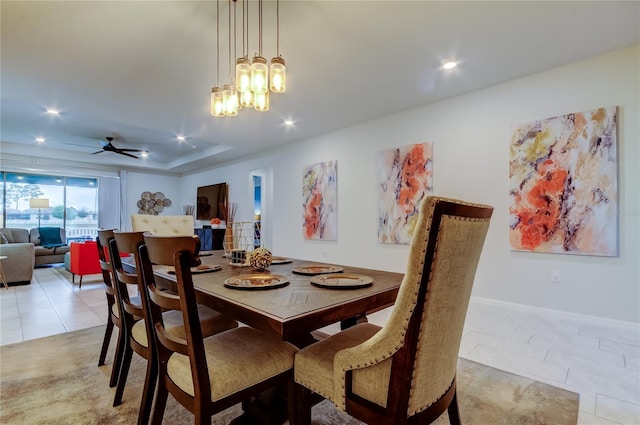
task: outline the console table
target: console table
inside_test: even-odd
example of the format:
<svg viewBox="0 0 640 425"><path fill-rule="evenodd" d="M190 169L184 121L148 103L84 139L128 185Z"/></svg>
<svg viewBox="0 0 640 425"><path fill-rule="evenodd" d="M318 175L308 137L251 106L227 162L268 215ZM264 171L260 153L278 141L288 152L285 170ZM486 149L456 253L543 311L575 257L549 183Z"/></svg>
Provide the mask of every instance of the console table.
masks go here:
<svg viewBox="0 0 640 425"><path fill-rule="evenodd" d="M205 251L218 250L223 250L223 244L225 229L206 227L200 228L194 229L194 234L200 238L201 244L201 250Z"/></svg>

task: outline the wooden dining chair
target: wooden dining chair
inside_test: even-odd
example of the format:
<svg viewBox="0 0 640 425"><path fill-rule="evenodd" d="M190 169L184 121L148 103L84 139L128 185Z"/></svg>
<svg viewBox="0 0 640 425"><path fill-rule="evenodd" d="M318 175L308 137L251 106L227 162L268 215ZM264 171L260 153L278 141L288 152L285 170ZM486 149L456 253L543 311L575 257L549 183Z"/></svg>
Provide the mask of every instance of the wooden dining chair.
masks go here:
<svg viewBox="0 0 640 425"><path fill-rule="evenodd" d="M96 240L99 261L103 279L107 301L108 318L99 359L98 366L104 365L114 327L118 327L118 335L109 383L110 388L116 386L124 352L124 349L127 344L126 333L122 331L121 316L121 308L120 304L117 300L118 295L113 281L112 272L112 268L110 260L107 256L106 251L109 241L113 238L114 229L107 230L99 230Z"/></svg>
<svg viewBox="0 0 640 425"><path fill-rule="evenodd" d="M129 344L125 344L125 348L113 405L120 405L127 379L133 352L135 352L147 360L147 365L138 419L138 424L147 424L149 420L158 373L158 369L154 330L149 326L146 297L142 296L139 303L132 303L128 295L127 284L136 285L141 296L145 289L142 282L138 248L144 241L143 232L114 232L114 239L110 241L109 247L113 265L114 277L123 308L124 328L128 338ZM196 305L205 335L208 336L238 326L238 322L202 305ZM170 333L179 337L183 337L185 332L181 312L174 310L170 310L162 312L162 317ZM134 253L136 272L132 273L125 271L119 255L121 251Z"/></svg>
<svg viewBox="0 0 640 425"><path fill-rule="evenodd" d="M293 386L293 359L297 348L291 344L246 326L236 328L206 338L201 328L190 267L197 265L196 245L191 237L162 237L144 233L145 245L140 247L143 276L146 286L150 309L156 336L159 359L159 381L152 417L152 424L161 424L169 392L182 405L194 414L195 424L209 424L212 415L240 402L244 403L264 390L275 387L287 388L291 397ZM178 296L162 292L155 286L152 264L175 266ZM185 335L177 336L168 329L166 320L160 313L162 309L175 309L181 311L185 327ZM288 403L293 425L293 403Z"/></svg>
<svg viewBox="0 0 640 425"><path fill-rule="evenodd" d="M333 401L337 408L368 424L430 424L447 409L451 425L460 425L456 391L456 372L459 348L470 294L493 208L439 197L427 197L422 203L409 252L408 265L390 318L382 328L368 323L358 324L303 349L295 357L296 400L298 424L309 424L314 394Z"/></svg>

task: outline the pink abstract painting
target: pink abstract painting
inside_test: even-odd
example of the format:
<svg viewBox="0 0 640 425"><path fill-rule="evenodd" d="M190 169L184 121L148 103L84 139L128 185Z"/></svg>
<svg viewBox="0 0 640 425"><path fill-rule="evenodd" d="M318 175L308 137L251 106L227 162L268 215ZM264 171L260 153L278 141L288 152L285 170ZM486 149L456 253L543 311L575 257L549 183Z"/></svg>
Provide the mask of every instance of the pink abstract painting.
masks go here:
<svg viewBox="0 0 640 425"><path fill-rule="evenodd" d="M303 179L303 235L305 239L337 240L337 161L332 161L322 162L305 167Z"/></svg>
<svg viewBox="0 0 640 425"><path fill-rule="evenodd" d="M514 250L522 251L609 256L616 256L618 252L617 187L617 108L613 106L545 119L518 126L513 133L511 140L510 157L510 243Z"/></svg>
<svg viewBox="0 0 640 425"><path fill-rule="evenodd" d="M377 159L377 168L379 173L378 190L378 239L380 243L397 244L409 244L418 218L420 203L426 194L433 192L432 173L432 143L421 143L387 150L379 153Z"/></svg>

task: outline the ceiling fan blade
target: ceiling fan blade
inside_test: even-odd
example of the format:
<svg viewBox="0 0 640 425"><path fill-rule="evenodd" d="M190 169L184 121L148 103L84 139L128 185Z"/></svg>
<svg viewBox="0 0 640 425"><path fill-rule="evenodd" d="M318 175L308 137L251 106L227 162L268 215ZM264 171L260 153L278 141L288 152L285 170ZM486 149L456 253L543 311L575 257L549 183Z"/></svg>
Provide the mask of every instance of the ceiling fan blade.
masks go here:
<svg viewBox="0 0 640 425"><path fill-rule="evenodd" d="M101 150L96 152L91 153L91 155L100 154L98 153L102 153L105 151Z"/></svg>
<svg viewBox="0 0 640 425"><path fill-rule="evenodd" d="M121 148L117 148L118 151L131 152L142 152L145 150L137 149L131 149Z"/></svg>
<svg viewBox="0 0 640 425"><path fill-rule="evenodd" d="M117 151L116 152L116 153L127 156L137 159L140 157L135 156L125 152L123 152L119 150Z"/></svg>

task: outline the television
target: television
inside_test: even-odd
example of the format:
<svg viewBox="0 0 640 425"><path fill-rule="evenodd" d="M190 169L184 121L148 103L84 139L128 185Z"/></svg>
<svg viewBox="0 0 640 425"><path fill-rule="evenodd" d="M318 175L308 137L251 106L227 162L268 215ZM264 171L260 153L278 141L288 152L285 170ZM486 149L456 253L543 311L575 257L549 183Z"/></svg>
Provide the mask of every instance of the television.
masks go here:
<svg viewBox="0 0 640 425"><path fill-rule="evenodd" d="M227 183L220 183L212 185L197 187L196 218L198 220L210 220L214 218L218 218L222 220L226 220L228 195L228 187Z"/></svg>

